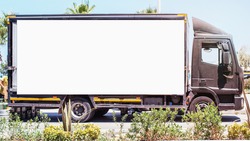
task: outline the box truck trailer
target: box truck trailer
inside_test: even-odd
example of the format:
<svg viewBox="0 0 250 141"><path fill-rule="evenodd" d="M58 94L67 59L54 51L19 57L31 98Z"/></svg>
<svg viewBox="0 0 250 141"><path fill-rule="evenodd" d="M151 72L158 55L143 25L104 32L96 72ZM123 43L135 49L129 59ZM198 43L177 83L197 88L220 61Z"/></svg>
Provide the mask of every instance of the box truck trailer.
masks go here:
<svg viewBox="0 0 250 141"><path fill-rule="evenodd" d="M243 108L243 100L241 96L243 89L243 73L238 62L231 35L201 20L193 18L193 25L194 37L190 37L188 19L186 14L88 14L84 15L18 15L9 19L8 36L8 50L9 106L12 107L12 112L17 112L24 118L35 116L38 110L44 108L59 108L67 96L71 98L72 119L76 121L82 120L86 121L91 119L93 115L100 116L105 114L111 108L120 108L123 115L128 109L173 108L182 108L192 111L196 111L196 105L202 108L213 102L221 110L239 110ZM193 40L191 63L189 63L189 38Z"/></svg>

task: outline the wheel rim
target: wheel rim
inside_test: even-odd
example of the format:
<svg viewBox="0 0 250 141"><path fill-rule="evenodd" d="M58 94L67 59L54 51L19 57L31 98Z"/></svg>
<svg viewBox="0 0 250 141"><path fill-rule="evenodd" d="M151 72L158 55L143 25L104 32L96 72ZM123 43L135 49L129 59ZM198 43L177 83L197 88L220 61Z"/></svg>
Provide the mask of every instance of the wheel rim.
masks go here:
<svg viewBox="0 0 250 141"><path fill-rule="evenodd" d="M206 108L209 104L210 103L206 101L202 101L197 104L200 109L200 110L204 110L204 108ZM198 110L196 106L196 112Z"/></svg>
<svg viewBox="0 0 250 141"><path fill-rule="evenodd" d="M87 109L86 111L87 107L81 103L76 103L72 105L72 116L79 118L80 118L86 115Z"/></svg>

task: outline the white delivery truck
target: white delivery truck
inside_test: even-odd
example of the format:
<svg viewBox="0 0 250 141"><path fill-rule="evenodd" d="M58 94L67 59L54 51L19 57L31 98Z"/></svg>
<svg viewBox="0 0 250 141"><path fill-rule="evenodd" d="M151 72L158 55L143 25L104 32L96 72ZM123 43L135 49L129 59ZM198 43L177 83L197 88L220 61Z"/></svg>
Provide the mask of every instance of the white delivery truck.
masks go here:
<svg viewBox="0 0 250 141"><path fill-rule="evenodd" d="M86 121L91 119L93 115L99 116L104 114L111 108L120 108L122 113L126 113L127 109L132 108L138 109L167 107L174 108L184 108L195 112L197 103L201 108L214 101L220 110L226 110L233 109L238 110L243 108L242 88L243 84L243 74L238 62L231 36L219 29L198 19L193 18L194 37L189 37L187 14L181 14L88 14L86 15L18 15L9 19L8 50L9 104L13 112L17 112L24 118L35 116L36 112L42 108L58 108L66 97L70 97L72 101L72 119L76 121L82 120ZM191 61L193 65L189 65L189 39L193 38L193 44Z"/></svg>

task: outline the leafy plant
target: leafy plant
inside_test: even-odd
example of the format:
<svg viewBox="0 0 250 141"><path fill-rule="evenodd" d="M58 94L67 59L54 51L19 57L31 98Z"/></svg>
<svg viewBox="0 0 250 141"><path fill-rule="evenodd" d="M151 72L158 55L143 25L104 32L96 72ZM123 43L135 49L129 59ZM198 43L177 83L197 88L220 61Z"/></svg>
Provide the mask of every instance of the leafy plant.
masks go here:
<svg viewBox="0 0 250 141"><path fill-rule="evenodd" d="M3 61L2 63L1 61L0 68L0 74L4 76L7 76L8 74L8 68L7 61ZM0 58L1 60L1 56Z"/></svg>
<svg viewBox="0 0 250 141"><path fill-rule="evenodd" d="M40 121L38 117L36 117L32 120L29 120L25 123L22 122L17 114L14 115L10 114L8 119L6 118L0 118L0 140L23 140L32 141L43 140L43 137L42 132L39 128L48 120L47 116L44 116L44 119Z"/></svg>
<svg viewBox="0 0 250 141"><path fill-rule="evenodd" d="M45 128L43 132L44 136L44 140L47 141L69 141L71 140L71 136L70 132L64 131L62 127L60 126L49 126Z"/></svg>
<svg viewBox="0 0 250 141"><path fill-rule="evenodd" d="M84 140L90 140L88 141L96 140L100 135L100 128L97 126L93 124L89 124L81 125L77 124L73 133L73 140L79 141Z"/></svg>
<svg viewBox="0 0 250 141"><path fill-rule="evenodd" d="M7 43L8 37L7 39L8 35L7 35L8 33L8 28L7 30L9 20L9 16L11 15L15 15L15 14L11 12L9 13L3 13L5 12L1 13L4 15L1 17L0 18L0 45L5 45Z"/></svg>
<svg viewBox="0 0 250 141"><path fill-rule="evenodd" d="M137 11L138 14L156 14L157 12L157 10L158 9L149 7L145 9L140 11Z"/></svg>
<svg viewBox="0 0 250 141"><path fill-rule="evenodd" d="M108 132L103 133L99 136L98 141L115 141L115 139L114 131L109 130ZM113 135L114 135L114 136L110 136Z"/></svg>
<svg viewBox="0 0 250 141"><path fill-rule="evenodd" d="M89 0L85 0L85 2L80 4L80 5L75 4L77 3L73 3L73 8L67 8L67 10L66 14L87 14L91 12L95 7L95 5L90 6L89 4Z"/></svg>
<svg viewBox="0 0 250 141"><path fill-rule="evenodd" d="M0 18L0 45L4 45L7 41L7 14L5 13L3 13L3 17Z"/></svg>
<svg viewBox="0 0 250 141"><path fill-rule="evenodd" d="M250 128L248 127L248 123L246 122L242 123L244 124L239 124L235 123L229 126L228 129L228 138L231 140L249 140L250 138Z"/></svg>
<svg viewBox="0 0 250 141"><path fill-rule="evenodd" d="M245 81L244 79L244 89L245 89L249 90L250 88L250 79L246 79Z"/></svg>
<svg viewBox="0 0 250 141"><path fill-rule="evenodd" d="M183 136L183 132L181 130L181 126L178 125L174 123L174 120L178 112L177 110L173 111L172 112L169 108L165 109L166 110L160 109L158 110L154 109L150 112L144 112L140 114L136 113L133 114L134 118L133 117L131 127L129 130L129 134L128 132L127 137L131 140L174 140L179 139Z"/></svg>
<svg viewBox="0 0 250 141"><path fill-rule="evenodd" d="M59 141L57 140L64 141L72 141L70 140L79 141L83 141L81 140L89 141L96 140L100 135L100 128L97 126L93 124L78 124L74 126L74 131L70 132L64 131L63 127L61 126L49 126L45 128L43 133L44 135L44 140L49 141Z"/></svg>
<svg viewBox="0 0 250 141"><path fill-rule="evenodd" d="M117 140L121 141L126 140L126 138L124 130L124 123L126 120L128 116L128 114L124 114L126 115L122 116L121 121L120 125L119 123L119 128L118 135L115 135L115 133L110 132L110 135L113 136L114 141L115 140ZM111 113L113 114L113 121L116 122L117 125L117 119L115 113L116 112Z"/></svg>
<svg viewBox="0 0 250 141"><path fill-rule="evenodd" d="M35 117L33 121L32 119L27 121L26 124L23 125L23 129L22 129L19 134L20 136L18 137L24 140L36 141L37 140L42 140L42 133L39 129L40 125L41 122L39 122L38 117Z"/></svg>
<svg viewBox="0 0 250 141"><path fill-rule="evenodd" d="M221 125L222 121L221 120L221 116L218 111L217 107L214 106L214 104L212 104L205 107L205 108L201 110L200 107L197 106L197 112L190 112L187 114L183 116L183 121L188 122L190 121L194 123L194 128L190 134L191 135L189 138L189 139L200 140L219 140L223 139L223 134L225 127Z"/></svg>
<svg viewBox="0 0 250 141"><path fill-rule="evenodd" d="M64 131L71 132L71 122L72 124L71 117L71 102L70 97L68 102L64 102L62 108L62 117L63 127Z"/></svg>

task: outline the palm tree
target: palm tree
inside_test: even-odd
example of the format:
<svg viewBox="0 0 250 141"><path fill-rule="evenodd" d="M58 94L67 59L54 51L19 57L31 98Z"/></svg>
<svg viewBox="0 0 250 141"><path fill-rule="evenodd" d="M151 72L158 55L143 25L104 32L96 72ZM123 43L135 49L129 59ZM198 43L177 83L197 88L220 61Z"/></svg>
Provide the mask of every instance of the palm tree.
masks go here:
<svg viewBox="0 0 250 141"><path fill-rule="evenodd" d="M7 43L8 35L8 28L7 30L8 24L8 15L5 13L3 13L3 17L0 17L0 46L3 45L5 45ZM2 61L2 56L0 51L0 63L1 61L0 68L0 74L6 75L7 71L7 66L6 68L7 63L5 62L6 63L2 62ZM12 15L14 15L13 13Z"/></svg>
<svg viewBox="0 0 250 141"><path fill-rule="evenodd" d="M8 74L7 67L8 69L7 61L3 61L0 65L0 74L4 76L7 76ZM1 77L1 76L0 75L0 77Z"/></svg>
<svg viewBox="0 0 250 141"><path fill-rule="evenodd" d="M0 45L2 45L6 44L7 40L7 31L8 21L7 14L5 13L3 13L3 17L0 18Z"/></svg>
<svg viewBox="0 0 250 141"><path fill-rule="evenodd" d="M1 25L0 26L0 45L4 45L7 41L7 28Z"/></svg>
<svg viewBox="0 0 250 141"><path fill-rule="evenodd" d="M149 8L139 11L136 12L139 14L156 14L157 13L157 9L155 7L154 9L150 7L147 7Z"/></svg>
<svg viewBox="0 0 250 141"><path fill-rule="evenodd" d="M84 4L82 1L82 4L78 5L75 3L73 3L73 8L67 8L67 12L65 13L70 14L87 14L91 12L95 7L95 5L90 6L89 4L89 0L86 0Z"/></svg>

